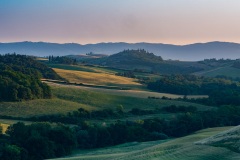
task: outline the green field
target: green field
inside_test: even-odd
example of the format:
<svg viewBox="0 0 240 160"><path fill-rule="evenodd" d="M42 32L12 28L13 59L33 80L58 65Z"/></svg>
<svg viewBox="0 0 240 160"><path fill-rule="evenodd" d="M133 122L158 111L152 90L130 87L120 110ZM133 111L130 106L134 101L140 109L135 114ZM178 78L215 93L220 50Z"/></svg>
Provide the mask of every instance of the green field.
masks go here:
<svg viewBox="0 0 240 160"><path fill-rule="evenodd" d="M77 65L73 65L55 64L49 64L47 63L48 66L52 68L56 68L54 69L65 78L71 81L72 80L75 82L87 83L92 82L91 80L87 79L84 80L84 76L89 72L89 73L93 79L94 77L95 82L92 83L94 84L114 85L113 84L120 86L119 85L123 84L122 86L124 87L128 86L132 87L128 83L132 84L132 80L130 81L124 77L114 76L117 73L121 73L125 72L125 70L117 69L113 68L96 66ZM147 78L154 81L160 78L160 75L158 74L144 73L138 72L134 72L134 75L138 78ZM108 83L103 82L106 81L106 74L108 79L110 78L107 76L113 77L118 80L113 83L114 84ZM66 76L66 73L68 72L72 72L70 71L75 71L71 73L71 74L75 73L75 78L71 78L73 76ZM82 71L79 73L84 73L85 74L81 74L81 78L76 78L77 77L79 77L76 71ZM62 70L67 70L64 72L66 72L65 74L61 73L61 71ZM93 73L99 73L97 74L91 74ZM100 77L99 79L99 75L103 75ZM96 80L99 81L101 82L96 82ZM123 80L124 81L126 82L123 83ZM60 70L57 69L62 69Z"/></svg>
<svg viewBox="0 0 240 160"><path fill-rule="evenodd" d="M240 77L240 69L235 68L228 66L226 67L221 67L214 69L206 71L195 73L197 75L211 77L215 77L220 75L224 75L224 76L236 78L236 77Z"/></svg>
<svg viewBox="0 0 240 160"><path fill-rule="evenodd" d="M91 91L98 92L106 94L117 95L122 96L126 96L140 98L145 98L152 97L159 98L166 97L174 99L181 98L185 97L184 96L184 95L171 94L167 93L162 93L149 91L139 90L131 90L133 89L126 90L112 89L108 89L101 87L94 86L92 87L83 86L79 85L65 84L54 83L54 81L51 82L47 81L46 82L46 83L52 86L59 86L63 87L80 89L85 90ZM209 96L205 95L188 95L187 98L206 98Z"/></svg>
<svg viewBox="0 0 240 160"><path fill-rule="evenodd" d="M215 128L205 129L188 136L180 138L164 141L142 142L143 143L138 142L134 142L106 148L101 149L87 150L80 150L75 152L71 157L61 158L58 160L78 160L76 159L83 160L113 160L111 159L118 160L153 160L239 160L240 154L229 150L225 148L221 147L216 147L205 145L195 145L194 142L198 141L205 138L209 137L223 131L224 131L229 129L233 127L222 127L220 128Z"/></svg>
<svg viewBox="0 0 240 160"><path fill-rule="evenodd" d="M0 108L1 112L0 115L3 116L23 117L27 117L53 114L65 114L68 112L76 110L79 108L84 108L88 110L96 109L94 108L96 107L89 106L82 104L65 100L63 99L54 98L52 99L43 99L27 101L19 102L1 102L0 104Z"/></svg>
<svg viewBox="0 0 240 160"><path fill-rule="evenodd" d="M82 71L89 72L98 73L98 71L89 67L87 67L80 65L72 65L58 64L51 64L47 63L48 66L52 68L62 69L67 70L78 71Z"/></svg>
<svg viewBox="0 0 240 160"><path fill-rule="evenodd" d="M196 104L185 102L178 101L174 100L150 99L134 97L120 95L116 95L103 92L95 91L91 91L87 89L63 86L52 86L53 98L51 99L41 99L28 101L16 102L0 102L0 108L1 112L0 115L4 116L23 117L27 117L43 115L48 114L46 115L53 114L65 114L72 111L76 110L79 108L84 108L88 110L94 110L110 108L115 110L117 106L122 105L125 111L129 111L133 108L146 109L153 109L171 105L173 104L178 105L191 106L189 105L195 106L200 110L204 110L211 109L212 107Z"/></svg>
<svg viewBox="0 0 240 160"><path fill-rule="evenodd" d="M151 99L150 99L134 97L127 95L120 95L108 94L104 92L100 92L92 91L85 89L75 87L63 86L52 86L53 92L56 97L60 99L63 99L92 106L102 109L110 108L114 109L118 106L121 105L124 107L125 111L129 111L133 108L146 109L151 109L160 108L164 106L168 106L173 104L178 105L182 105L187 106L191 105L195 106L200 110L202 110L211 109L212 107L196 104L174 100Z"/></svg>

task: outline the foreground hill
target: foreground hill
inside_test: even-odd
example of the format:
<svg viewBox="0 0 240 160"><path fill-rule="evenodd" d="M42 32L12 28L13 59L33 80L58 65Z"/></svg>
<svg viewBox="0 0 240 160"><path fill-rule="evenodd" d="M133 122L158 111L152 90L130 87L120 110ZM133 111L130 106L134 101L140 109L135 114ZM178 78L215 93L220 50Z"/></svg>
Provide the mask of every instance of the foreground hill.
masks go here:
<svg viewBox="0 0 240 160"><path fill-rule="evenodd" d="M141 160L160 160L158 159L165 160L219 160L217 159L226 160L239 160L240 154L236 152L230 150L224 147L217 147L206 145L197 145L193 143L197 141L222 132L232 128L230 127L222 127L220 128L212 128L199 131L194 134L184 137L166 141L165 140L161 141L156 141L140 143L137 142L129 143L112 147L94 150L88 150L76 152L72 157L64 158L59 158L62 160L73 160L77 159L82 160L108 160L112 159L121 160L132 160L136 159Z"/></svg>
<svg viewBox="0 0 240 160"><path fill-rule="evenodd" d="M238 59L240 51L240 44L235 43L221 42L198 43L194 44L180 46L178 45L173 45L157 43L137 43L133 44L127 43L105 43L91 44L83 45L74 43L62 44L55 43L37 42L18 42L14 43L0 43L0 54L11 53L15 52L19 54L25 54L39 56L47 56L52 55L56 56L67 55L71 55L84 54L92 52L98 54L105 54L110 55L114 53L117 53L125 49L144 49L154 53L161 56L165 59L184 60L189 60L193 61L202 60L208 58L218 58L216 59L225 58Z"/></svg>
<svg viewBox="0 0 240 160"><path fill-rule="evenodd" d="M226 131L225 131L205 139L197 142L194 144L203 145L208 145L213 146L224 147L234 151L240 153L240 126L238 126Z"/></svg>

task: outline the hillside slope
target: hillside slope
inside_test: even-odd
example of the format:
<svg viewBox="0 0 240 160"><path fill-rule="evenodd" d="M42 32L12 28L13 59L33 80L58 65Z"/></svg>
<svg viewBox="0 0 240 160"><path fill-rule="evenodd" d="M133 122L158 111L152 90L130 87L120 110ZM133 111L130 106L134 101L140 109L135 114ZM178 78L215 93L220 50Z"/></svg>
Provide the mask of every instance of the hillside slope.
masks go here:
<svg viewBox="0 0 240 160"><path fill-rule="evenodd" d="M112 147L101 149L80 151L75 153L72 157L60 158L62 160L76 160L74 159L83 160L127 160L136 160L134 159L143 160L220 160L218 159L225 160L239 160L240 154L223 147L216 147L205 145L197 145L193 143L202 139L219 133L232 128L232 127L222 127L216 128L205 129L188 136L168 141L158 141L139 143L137 142L133 143L129 143Z"/></svg>
<svg viewBox="0 0 240 160"><path fill-rule="evenodd" d="M98 54L106 54L110 55L121 51L125 49L144 49L154 53L161 56L165 59L183 60L194 61L206 59L211 58L218 58L216 59L225 58L238 59L240 51L240 44L235 43L223 42L195 43L197 44L183 45L184 46L166 44L156 43L137 43L133 44L127 43L107 43L89 44L83 45L74 43L60 44L56 43L38 42L16 42L14 43L0 43L0 54L11 53L15 52L19 54L25 54L39 56L47 56L52 55L56 56L67 55L85 54L91 52Z"/></svg>
<svg viewBox="0 0 240 160"><path fill-rule="evenodd" d="M197 142L194 144L203 145L208 145L213 146L224 147L234 151L240 153L240 126L238 126L231 129L220 133L205 139Z"/></svg>
<svg viewBox="0 0 240 160"><path fill-rule="evenodd" d="M203 64L196 62L173 61L169 61L163 60L161 56L157 56L152 53L146 51L142 49L137 49L139 50L125 50L116 54L111 55L107 57L89 60L88 63L96 64L115 68L119 68L129 70L134 70L142 72L157 72L163 74L176 74L174 73L182 74L186 74L200 71L210 67Z"/></svg>

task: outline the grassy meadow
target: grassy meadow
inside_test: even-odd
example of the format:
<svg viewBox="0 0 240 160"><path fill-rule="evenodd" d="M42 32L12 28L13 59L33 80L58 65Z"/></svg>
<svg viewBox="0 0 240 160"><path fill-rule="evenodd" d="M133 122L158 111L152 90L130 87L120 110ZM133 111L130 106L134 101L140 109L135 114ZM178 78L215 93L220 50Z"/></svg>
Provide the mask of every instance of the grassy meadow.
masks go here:
<svg viewBox="0 0 240 160"><path fill-rule="evenodd" d="M175 160L235 160L239 160L240 154L229 150L223 147L216 147L205 145L196 145L193 143L202 139L206 138L232 128L233 127L219 127L217 128L211 128L202 130L188 136L180 138L165 141L165 140L161 141L143 142L134 142L106 148L90 150L80 150L75 152L71 157L61 158L58 160L77 160L75 159L82 160L108 160L112 159L117 160L136 160L134 159L143 160Z"/></svg>
<svg viewBox="0 0 240 160"><path fill-rule="evenodd" d="M134 108L145 109L153 109L160 108L166 106L173 105L196 106L200 110L207 110L213 108L211 107L192 103L173 100L151 99L137 97L133 97L126 95L116 95L108 93L96 91L92 91L88 89L79 88L75 87L70 87L63 85L51 85L52 90L53 94L53 99L40 99L28 101L16 102L0 102L0 108L1 112L0 115L18 117L27 117L44 115L55 114L65 114L69 112L77 110L79 108L83 108L87 110L98 110L110 108L115 110L117 106L121 105L124 107L124 111L129 111Z"/></svg>
<svg viewBox="0 0 240 160"><path fill-rule="evenodd" d="M9 116L17 118L26 118L36 116L59 114L65 114L83 108L88 111L110 109L116 111L121 106L124 112L128 112L135 108L143 110L153 110L157 113L147 113L142 115L126 114L121 117L101 118L94 118L86 122L92 122L102 126L110 124L119 120L141 122L145 119L166 118L166 122L184 113L172 113L164 111L160 112L162 108L172 105L189 107L190 106L196 107L198 111L203 111L215 109L215 107L186 102L178 100L177 98L183 98L183 95L167 94L148 91L144 85L138 83L137 79L124 77L115 75L119 70L101 67L73 65L69 65L49 64L60 76L72 83L82 84L90 84L96 87L89 87L72 84L62 83L46 82L51 88L53 97L50 99L37 99L28 101L12 102L0 102L0 116ZM226 147L216 147L208 145L201 145L194 143L217 134L233 127L220 127L205 129L184 137L179 138L146 142L133 142L105 148L94 149L76 150L71 156L59 159L72 160L78 159L91 160L110 160L114 159L119 160L159 160L220 160L239 159L240 154L230 150ZM0 119L0 124L3 129L4 134L8 126L20 120L14 120ZM129 87L129 90L98 88L96 86L107 86ZM146 73L138 73L138 76L147 77L152 79L156 79L161 75L157 75ZM206 96L188 96L188 98L194 98L207 97ZM21 121L27 124L31 124L33 122ZM215 69L214 72L228 67ZM170 99L160 99L164 96ZM206 74L211 73L211 71L203 73Z"/></svg>
<svg viewBox="0 0 240 160"><path fill-rule="evenodd" d="M196 73L195 74L197 75L211 77L215 77L220 75L224 75L224 76L236 78L236 77L240 77L240 69L239 69L232 67L229 66L225 67L221 67L214 69L200 72Z"/></svg>
<svg viewBox="0 0 240 160"><path fill-rule="evenodd" d="M139 83L138 83L136 79L123 77L121 76L117 76L113 74L105 73L97 73L82 71L67 70L63 69L58 69L54 68L54 71L62 77L68 80L69 82L74 83L79 83L95 85L115 86L134 87L132 88L136 87L137 88L143 86Z"/></svg>
<svg viewBox="0 0 240 160"><path fill-rule="evenodd" d="M91 110L96 108L94 107L74 102L69 101L62 99L54 98L52 99L40 99L28 101L16 102L1 102L0 104L1 116L5 116L22 117L27 117L44 115L55 114L65 114L72 111L76 110L79 108L84 108L88 110Z"/></svg>
<svg viewBox="0 0 240 160"><path fill-rule="evenodd" d="M141 90L126 90L110 89L94 87L79 86L73 85L65 85L49 82L45 82L48 84L52 86L58 86L63 87L80 89L85 90L91 91L98 92L105 94L117 95L122 96L126 96L140 98L146 98L150 97L161 98L164 96L164 97L173 98L171 99L183 98L184 96L185 95L180 95L165 93L154 92ZM203 95L189 95L186 97L191 98L204 98L209 96Z"/></svg>
<svg viewBox="0 0 240 160"><path fill-rule="evenodd" d="M104 92L89 91L87 87L87 89L77 88L79 87L58 86L52 86L53 92L53 93L57 98L61 99L70 100L70 101L92 106L96 107L100 109L105 109L110 108L115 109L117 106L122 105L127 112L133 108L146 109L151 109L160 108L164 106L167 106L175 104L176 105L182 105L187 106L191 105L195 106L200 110L204 110L209 109L212 107L202 105L185 102L174 100L152 99L143 98L130 96L126 95L120 95L108 94Z"/></svg>
<svg viewBox="0 0 240 160"><path fill-rule="evenodd" d="M86 67L82 65L81 66L79 65L73 65L57 64L47 64L49 67L54 68L68 70L74 71L78 71L91 72L96 73L100 72L96 70L96 69L88 67Z"/></svg>
<svg viewBox="0 0 240 160"><path fill-rule="evenodd" d="M117 73L122 73L126 71L124 70L106 67L92 66L78 65L74 65L54 64L46 64L50 67L54 68L57 73L62 75L63 77L71 82L82 83L89 84L89 83L97 85L110 85L124 87L128 87L140 90L146 90L146 88L142 85L138 83L136 79L129 78L117 76L114 75ZM134 72L135 76L142 79L147 78L152 80L156 80L160 78L160 75L156 74L146 73ZM71 77L67 76L67 73L68 75L70 71L71 75ZM79 72L74 72L76 71L81 71ZM81 76L81 78L78 77ZM90 80L89 78L90 75Z"/></svg>

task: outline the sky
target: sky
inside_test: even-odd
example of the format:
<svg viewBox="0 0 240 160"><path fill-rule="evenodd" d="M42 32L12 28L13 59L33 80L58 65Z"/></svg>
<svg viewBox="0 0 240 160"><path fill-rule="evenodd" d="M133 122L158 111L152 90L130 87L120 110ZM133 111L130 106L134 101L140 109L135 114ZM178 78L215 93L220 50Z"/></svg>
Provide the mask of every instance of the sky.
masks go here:
<svg viewBox="0 0 240 160"><path fill-rule="evenodd" d="M200 42L219 41L223 41L240 43L240 0L0 0L0 42L37 41L64 43L78 43L83 44L105 42L122 42L135 43L140 42L159 43L176 44L180 45Z"/></svg>

